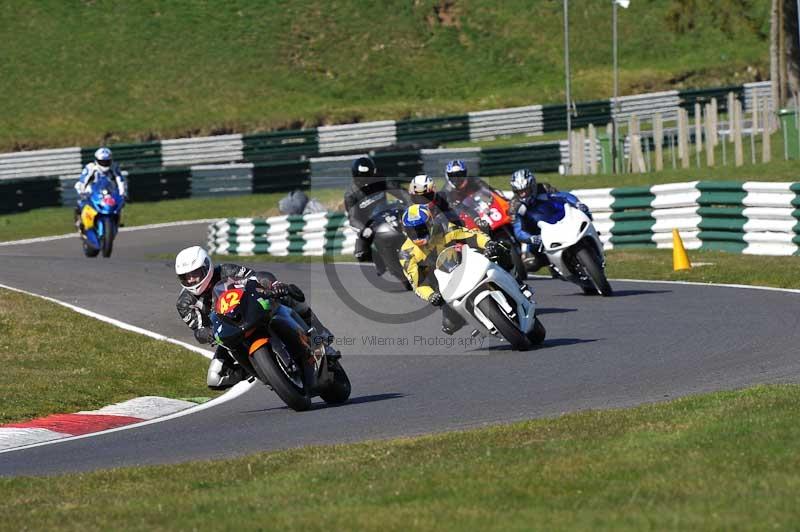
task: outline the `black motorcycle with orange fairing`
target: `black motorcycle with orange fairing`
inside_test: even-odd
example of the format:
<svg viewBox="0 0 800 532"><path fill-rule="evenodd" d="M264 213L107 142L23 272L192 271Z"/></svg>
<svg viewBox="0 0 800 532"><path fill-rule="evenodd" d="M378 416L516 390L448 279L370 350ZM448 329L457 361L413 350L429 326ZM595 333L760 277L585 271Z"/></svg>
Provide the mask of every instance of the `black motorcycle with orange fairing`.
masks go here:
<svg viewBox="0 0 800 532"><path fill-rule="evenodd" d="M295 311L280 302L279 298L252 279L243 284L227 278L218 282L213 289L213 309L211 315L211 323L215 342L228 350L235 360L251 375L271 387L288 406L298 412L310 409L312 396L320 396L327 404L340 404L346 402L350 396L351 386L347 375L338 359L325 355L324 341L314 328L310 328Z"/></svg>

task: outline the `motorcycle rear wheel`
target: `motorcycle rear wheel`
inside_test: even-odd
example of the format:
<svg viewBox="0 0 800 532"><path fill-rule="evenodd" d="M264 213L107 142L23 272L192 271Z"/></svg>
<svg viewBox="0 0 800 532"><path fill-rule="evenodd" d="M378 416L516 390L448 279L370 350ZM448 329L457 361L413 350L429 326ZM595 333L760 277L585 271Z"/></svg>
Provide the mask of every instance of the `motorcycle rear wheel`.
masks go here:
<svg viewBox="0 0 800 532"><path fill-rule="evenodd" d="M490 297L486 297L477 306L483 313L494 325L503 338L507 340L515 350L526 350L531 347L531 343L527 336L517 326L499 307L495 300Z"/></svg>
<svg viewBox="0 0 800 532"><path fill-rule="evenodd" d="M296 411L304 411L309 409L311 405L311 397L307 390L300 389L293 383L288 378L284 372L279 366L274 354L268 347L262 347L253 353L252 358L254 363L253 365L260 379L264 382L269 384L280 398L291 408Z"/></svg>
<svg viewBox="0 0 800 532"><path fill-rule="evenodd" d="M100 250L92 247L84 240L82 244L82 248L85 256L88 257L95 257L99 254Z"/></svg>
<svg viewBox="0 0 800 532"><path fill-rule="evenodd" d="M605 273L596 256L590 249L584 247L578 250L576 254L576 259L600 295L607 297L612 295L613 291L606 277ZM586 289L583 290L587 293Z"/></svg>

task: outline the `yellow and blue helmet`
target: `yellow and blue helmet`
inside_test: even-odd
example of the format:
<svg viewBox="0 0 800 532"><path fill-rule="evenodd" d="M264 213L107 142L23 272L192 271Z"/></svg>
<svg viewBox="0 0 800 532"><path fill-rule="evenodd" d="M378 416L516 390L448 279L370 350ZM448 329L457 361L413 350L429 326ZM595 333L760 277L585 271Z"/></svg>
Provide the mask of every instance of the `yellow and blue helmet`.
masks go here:
<svg viewBox="0 0 800 532"><path fill-rule="evenodd" d="M408 238L416 245L425 245L430 241L433 222L433 217L427 205L416 204L410 206L405 212L402 217L402 221L403 229Z"/></svg>

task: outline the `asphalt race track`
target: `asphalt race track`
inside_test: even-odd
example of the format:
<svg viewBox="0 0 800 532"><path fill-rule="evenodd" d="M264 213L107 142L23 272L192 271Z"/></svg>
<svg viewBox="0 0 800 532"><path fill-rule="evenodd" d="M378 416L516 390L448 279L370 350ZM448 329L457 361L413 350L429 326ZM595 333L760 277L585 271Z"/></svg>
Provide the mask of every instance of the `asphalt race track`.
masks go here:
<svg viewBox="0 0 800 532"><path fill-rule="evenodd" d="M440 332L440 315L431 313L412 294L373 286L378 280L371 269L347 263L334 268L345 290L374 313L393 314L378 321L358 315L334 290L322 264L271 264L278 277L301 285L321 319L337 334L353 387L350 404L328 409L318 398L315 410L303 413L292 412L262 384L228 403L180 418L122 431L0 454L0 475L35 475L144 464L158 464L227 457L303 445L337 443L429 433L560 414L578 410L628 406L691 394L763 383L798 382L800 333L797 294L736 288L631 282L615 282L616 298L584 297L574 285L547 279L531 280L548 337L543 348L525 353L513 352L496 340L471 339L468 329L451 338ZM176 314L174 303L178 288L170 260L156 257L205 240L206 224L126 232L118 235L112 259L84 259L77 238L0 247L0 283L49 296L178 339L193 342L193 337ZM411 323L395 324L397 314L423 314ZM147 383L142 383L141 395L148 395Z"/></svg>

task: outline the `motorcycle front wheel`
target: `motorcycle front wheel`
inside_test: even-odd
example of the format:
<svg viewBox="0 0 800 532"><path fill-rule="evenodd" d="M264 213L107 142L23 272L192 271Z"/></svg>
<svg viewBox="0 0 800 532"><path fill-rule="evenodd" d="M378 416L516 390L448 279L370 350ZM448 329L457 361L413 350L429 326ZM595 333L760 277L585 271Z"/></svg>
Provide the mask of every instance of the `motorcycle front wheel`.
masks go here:
<svg viewBox="0 0 800 532"><path fill-rule="evenodd" d="M113 226L113 222L107 220L103 222L103 236L101 240L101 244L102 256L106 258L110 257L113 249L114 230Z"/></svg>
<svg viewBox="0 0 800 532"><path fill-rule="evenodd" d="M502 337L506 339L515 350L526 350L530 348L531 344L529 339L507 315L499 307L495 300L490 297L485 297L477 306L481 311L492 323L496 328Z"/></svg>
<svg viewBox="0 0 800 532"><path fill-rule="evenodd" d="M267 347L262 347L254 352L252 356L255 370L262 381L269 384L280 398L291 408L296 411L304 411L309 409L311 405L311 397L307 390L296 385L288 376L289 368L284 368L282 362L278 361L274 353Z"/></svg>
<svg viewBox="0 0 800 532"><path fill-rule="evenodd" d="M590 249L583 247L576 252L576 259L587 276L596 289L597 293L605 297L611 296L613 292L599 261L594 253Z"/></svg>
<svg viewBox="0 0 800 532"><path fill-rule="evenodd" d="M333 360L328 362L329 366L329 370L333 373L334 380L324 389L320 391L320 396L327 404L341 404L346 402L349 398L351 391L351 385L348 376L338 360Z"/></svg>

